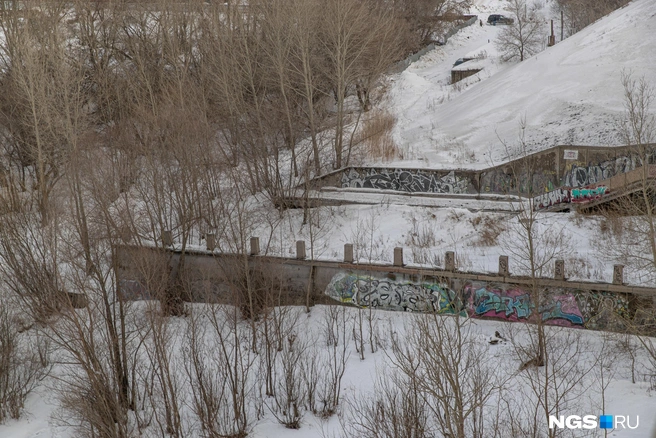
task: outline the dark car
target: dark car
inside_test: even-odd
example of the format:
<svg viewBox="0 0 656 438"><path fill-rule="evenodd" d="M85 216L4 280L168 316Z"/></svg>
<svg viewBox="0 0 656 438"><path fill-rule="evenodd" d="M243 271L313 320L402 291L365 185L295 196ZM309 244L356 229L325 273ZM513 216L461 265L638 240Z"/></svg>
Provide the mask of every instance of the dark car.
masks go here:
<svg viewBox="0 0 656 438"><path fill-rule="evenodd" d="M466 57L464 58L459 58L453 65L454 67L469 61L475 58L470 58Z"/></svg>
<svg viewBox="0 0 656 438"><path fill-rule="evenodd" d="M503 15L497 14L492 14L488 16L488 21L487 19L488 24L494 25L501 24L509 25L513 23L515 21L511 18Z"/></svg>

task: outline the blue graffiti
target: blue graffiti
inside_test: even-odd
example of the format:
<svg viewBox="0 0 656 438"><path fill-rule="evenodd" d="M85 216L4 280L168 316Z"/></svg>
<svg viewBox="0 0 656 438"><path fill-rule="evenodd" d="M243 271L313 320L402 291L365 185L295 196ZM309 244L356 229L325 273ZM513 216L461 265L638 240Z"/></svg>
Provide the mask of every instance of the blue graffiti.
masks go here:
<svg viewBox="0 0 656 438"><path fill-rule="evenodd" d="M475 292L475 306L474 310L476 314L481 315L489 312L500 313L505 313L506 317L515 314L517 318L528 318L531 313L531 303L530 296L525 293L512 296L508 294L501 295L494 291L490 291L482 287Z"/></svg>

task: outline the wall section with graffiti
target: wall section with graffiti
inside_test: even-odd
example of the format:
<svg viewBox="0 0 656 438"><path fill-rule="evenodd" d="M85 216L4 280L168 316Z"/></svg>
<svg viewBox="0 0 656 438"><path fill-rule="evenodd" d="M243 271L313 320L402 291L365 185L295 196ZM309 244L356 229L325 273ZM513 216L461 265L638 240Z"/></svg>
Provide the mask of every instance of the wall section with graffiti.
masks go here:
<svg viewBox="0 0 656 438"><path fill-rule="evenodd" d="M524 321L534 322L540 319L550 325L598 329L603 328L614 328L620 326L625 319L630 317L630 298L627 294L604 292L587 292L575 290L554 290L544 293L540 304L536 303L535 297L526 290L514 285L466 281L458 287L452 288L446 283L435 280L416 282L367 275L363 273L348 272L336 274L327 286L325 293L335 300L361 307L414 312L436 312L444 314L459 314L475 318L486 318L517 322Z"/></svg>
<svg viewBox="0 0 656 438"><path fill-rule="evenodd" d="M452 170L447 172L431 170L379 168L348 168L341 174L341 188L366 188L412 192L460 194L467 193L477 193L475 188L467 175L461 175Z"/></svg>
<svg viewBox="0 0 656 438"><path fill-rule="evenodd" d="M535 197L533 201L534 210L539 210L544 209L558 205L574 203L575 204L582 204L599 199L606 195L610 192L607 186L601 185L599 186L590 186L577 188L563 187Z"/></svg>

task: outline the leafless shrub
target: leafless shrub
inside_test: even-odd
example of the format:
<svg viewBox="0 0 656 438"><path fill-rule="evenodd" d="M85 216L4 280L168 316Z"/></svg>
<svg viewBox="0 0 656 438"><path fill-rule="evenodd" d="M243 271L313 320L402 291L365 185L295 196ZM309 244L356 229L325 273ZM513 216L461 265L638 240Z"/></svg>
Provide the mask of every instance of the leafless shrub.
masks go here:
<svg viewBox="0 0 656 438"><path fill-rule="evenodd" d="M188 358L185 362L185 369L190 381L192 396L192 408L201 424L201 435L208 437L245 437L249 432L260 409L255 400L254 365L255 358L250 349L250 330L239 323L238 309L233 306L211 305L206 313L192 314L189 318L187 337L188 341Z"/></svg>
<svg viewBox="0 0 656 438"><path fill-rule="evenodd" d="M425 438L435 436L435 431L431 428L430 409L427 405L428 402L419 389L416 379L390 373L383 373L383 377L379 377L373 394L360 394L346 399L345 409L340 415L340 424L345 435L367 438Z"/></svg>
<svg viewBox="0 0 656 438"><path fill-rule="evenodd" d="M143 340L145 357L147 365L143 382L149 382L148 393L153 411L153 420L156 424L160 434L175 437L180 437L184 435L183 420L181 410L184 397L184 391L178 377L176 356L179 350L175 345L170 325L172 321L163 315L158 302L151 301L145 315L146 322L143 331L145 335Z"/></svg>
<svg viewBox="0 0 656 438"><path fill-rule="evenodd" d="M393 338L392 350L393 354L392 360L402 373L408 377L424 399L434 421L434 428L444 436L459 437L459 438L497 436L497 427L493 424L486 424L486 410L504 383L504 378L488 365L485 357L488 353L485 346L478 344L472 329L473 322L460 316L448 317L433 314L419 316L408 329L405 339Z"/></svg>
<svg viewBox="0 0 656 438"><path fill-rule="evenodd" d="M497 245L499 237L504 230L505 229L501 218L489 216L478 216L470 220L472 224L478 233L478 238L475 243L476 245L481 246L488 247Z"/></svg>
<svg viewBox="0 0 656 438"><path fill-rule="evenodd" d="M344 306L327 306L324 315L324 336L328 352L327 356L322 356L320 366L323 371L324 375L317 386L317 414L322 417L330 417L335 413L340 401L342 386L342 379L346 369L346 364L349 356L347 352L348 344L347 324L348 320Z"/></svg>
<svg viewBox="0 0 656 438"><path fill-rule="evenodd" d="M595 381L593 377L597 364L595 351L582 336L581 331L558 327L545 327L539 334L536 325L516 325L508 324L506 333L513 347L513 359L519 366L519 372L514 373L513 379L516 383L516 387L521 389L521 395L506 393L501 396L509 411L517 414L507 416L506 421L510 431L532 437L542 436L544 431L548 430L548 437L554 437L561 433L556 429L548 429L548 422L549 416L572 409L579 406L579 402L591 388ZM542 364L535 363L538 343L542 343L544 359Z"/></svg>
<svg viewBox="0 0 656 438"><path fill-rule="evenodd" d="M426 248L436 246L437 240L435 230L429 222L424 221L420 222L414 215L411 219L411 223L412 227L406 238L406 245L421 248Z"/></svg>
<svg viewBox="0 0 656 438"><path fill-rule="evenodd" d="M375 210L372 209L366 217L362 219L358 218L356 226L351 235L350 241L354 244L354 260L359 261L365 260L370 263L376 261L389 261L392 253L392 250L388 241L386 241L384 236L378 233L378 216Z"/></svg>
<svg viewBox="0 0 656 438"><path fill-rule="evenodd" d="M290 331L285 337L281 350L277 356L277 368L275 393L269 405L269 409L281 424L290 429L299 429L305 405L307 386L304 382L302 372L305 358L308 353L308 345L305 339L294 331Z"/></svg>
<svg viewBox="0 0 656 438"><path fill-rule="evenodd" d="M16 419L20 417L26 398L43 378L48 375L51 365L49 361L49 347L45 339L32 332L19 333L16 325L6 296L2 296L3 304L0 308L0 424L9 418Z"/></svg>

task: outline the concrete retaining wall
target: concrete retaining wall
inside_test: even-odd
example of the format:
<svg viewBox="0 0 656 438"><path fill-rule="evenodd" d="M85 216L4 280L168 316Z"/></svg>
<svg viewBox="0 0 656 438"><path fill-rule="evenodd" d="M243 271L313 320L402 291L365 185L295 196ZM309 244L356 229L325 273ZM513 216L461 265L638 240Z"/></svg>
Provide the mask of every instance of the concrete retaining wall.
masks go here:
<svg viewBox="0 0 656 438"><path fill-rule="evenodd" d="M443 170L381 167L349 167L335 171L313 180L311 186L316 189L326 186L346 188L371 188L409 192L432 193L462 193L473 194L492 193L496 194L545 193L562 186L573 187L583 187L613 176L631 171L642 164L633 147L618 147L578 146L561 145L518 159L482 170L452 169Z"/></svg>
<svg viewBox="0 0 656 438"><path fill-rule="evenodd" d="M125 297L131 299L160 298L169 294L171 289L183 284L185 301L204 302L244 303L245 277L247 271L257 302L266 301L273 305L288 304L295 305L342 302L391 310L415 311L432 310L444 313L464 312L473 317L516 321L542 319L551 324L596 328L618 329L628 319L638 319L653 315L656 289L626 286L622 284L579 282L546 278L534 280L524 277L399 266L316 261L260 256L231 255L200 251L184 254L183 268L180 263L182 255L178 252L153 248L120 247L116 252L120 290ZM539 303L533 302L537 290L546 297Z"/></svg>

